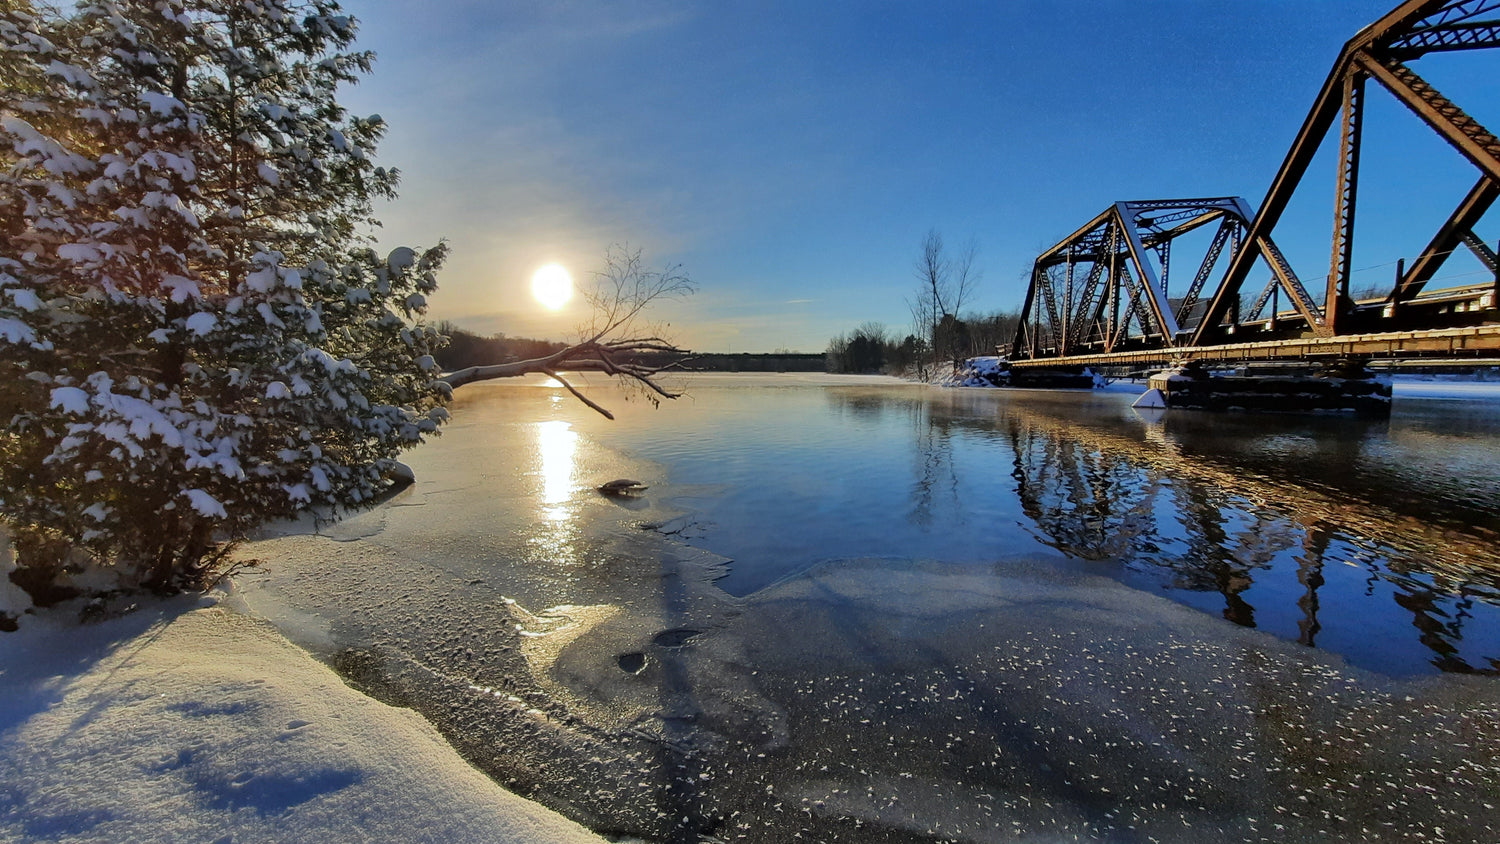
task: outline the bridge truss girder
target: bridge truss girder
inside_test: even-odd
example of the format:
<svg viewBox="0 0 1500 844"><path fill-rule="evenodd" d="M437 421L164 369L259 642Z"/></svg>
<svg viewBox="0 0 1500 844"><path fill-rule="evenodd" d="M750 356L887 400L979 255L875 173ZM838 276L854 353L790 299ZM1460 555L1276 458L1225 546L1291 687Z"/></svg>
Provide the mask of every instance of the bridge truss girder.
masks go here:
<svg viewBox="0 0 1500 844"><path fill-rule="evenodd" d="M1228 266L1238 254L1262 257L1273 272L1273 282L1310 321L1315 305L1270 237L1249 239L1253 211L1241 197L1208 198L1146 200L1115 203L1036 259L1010 357L1018 359L1120 351L1128 346L1174 347L1183 344L1202 316L1203 293L1218 268ZM1170 294L1170 273L1175 263L1182 265L1182 255L1172 253L1173 242L1188 233L1213 224L1218 226L1184 293L1174 301Z"/></svg>
<svg viewBox="0 0 1500 844"><path fill-rule="evenodd" d="M1253 220L1248 237L1254 243L1269 238L1335 121L1341 126L1330 267L1322 306L1292 297L1313 335L1323 337L1347 333L1340 324L1352 305L1348 289L1358 191L1360 148L1365 130L1363 116L1367 81L1373 80L1427 124L1480 171L1479 180L1428 245L1397 280L1387 300L1395 308L1417 296L1445 260L1459 245L1466 245L1488 266L1495 255L1474 233L1472 228L1500 195L1500 140L1404 63L1430 53L1500 47L1500 0L1407 0L1346 43ZM1237 253L1189 343L1195 347L1226 341L1243 286L1255 261L1252 249Z"/></svg>

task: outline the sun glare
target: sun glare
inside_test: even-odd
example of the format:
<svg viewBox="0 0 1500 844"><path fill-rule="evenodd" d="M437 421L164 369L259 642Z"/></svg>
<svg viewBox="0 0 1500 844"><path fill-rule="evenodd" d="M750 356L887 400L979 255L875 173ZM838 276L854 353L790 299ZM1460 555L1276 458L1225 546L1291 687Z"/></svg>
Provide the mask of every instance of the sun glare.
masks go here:
<svg viewBox="0 0 1500 844"><path fill-rule="evenodd" d="M548 264L538 269L532 277L532 292L537 301L550 310L557 310L563 307L573 296L572 278L565 268L557 264Z"/></svg>

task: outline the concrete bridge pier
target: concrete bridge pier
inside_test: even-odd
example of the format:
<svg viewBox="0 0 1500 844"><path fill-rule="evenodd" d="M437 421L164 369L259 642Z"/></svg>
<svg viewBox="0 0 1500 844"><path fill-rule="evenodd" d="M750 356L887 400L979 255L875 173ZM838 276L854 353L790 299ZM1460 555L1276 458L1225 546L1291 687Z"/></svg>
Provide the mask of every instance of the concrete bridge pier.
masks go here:
<svg viewBox="0 0 1500 844"><path fill-rule="evenodd" d="M1282 369L1253 372L1248 368L1231 372L1212 372L1200 361L1190 361L1150 376L1148 392L1135 403L1137 407L1296 412L1331 411L1380 416L1390 413L1391 387L1388 378L1376 375L1367 366L1368 359L1361 357L1340 357L1294 370Z"/></svg>

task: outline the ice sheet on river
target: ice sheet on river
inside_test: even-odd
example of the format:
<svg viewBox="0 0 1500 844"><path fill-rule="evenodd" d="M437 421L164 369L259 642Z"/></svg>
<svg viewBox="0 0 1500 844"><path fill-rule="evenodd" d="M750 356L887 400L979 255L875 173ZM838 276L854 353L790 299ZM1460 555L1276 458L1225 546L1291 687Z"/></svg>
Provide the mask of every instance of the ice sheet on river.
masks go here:
<svg viewBox="0 0 1500 844"><path fill-rule="evenodd" d="M987 569L903 560L833 561L737 602L713 588L706 561L681 550L650 559L654 572L618 573L615 601L532 609L501 597L475 601L474 584L451 582L433 565L327 541L322 575L378 570L397 577L411 594L333 613L334 663L382 697L413 706L434 721L468 758L506 784L595 827L671 840L686 831L777 842L803 831L824 840L906 840L905 835L985 841L1028 835L1179 841L1336 838L1495 840L1500 710L1492 682L1453 676L1403 683L1348 669L1326 655L1247 630L1102 578L1060 572L1044 562L1002 561ZM426 618L403 599L434 590L467 610Z"/></svg>
<svg viewBox="0 0 1500 844"><path fill-rule="evenodd" d="M664 840L851 841L1074 839L1110 841L1497 840L1500 793L1500 698L1491 679L1453 676L1401 682L1347 667L1335 657L1239 627L1157 596L1043 560L1008 558L977 566L885 558L829 561L740 599L713 585L725 561L643 527L683 517L646 500L627 509L593 493L587 479L629 476L661 488L656 470L527 420L534 407L486 419L482 408L466 417L488 430L456 428L418 455L418 484L383 508L354 518L325 536L289 535L259 543L252 552L272 565L240 583L241 594L373 696L421 711L471 762L507 786L602 831ZM568 484L538 469L528 448L568 449Z"/></svg>

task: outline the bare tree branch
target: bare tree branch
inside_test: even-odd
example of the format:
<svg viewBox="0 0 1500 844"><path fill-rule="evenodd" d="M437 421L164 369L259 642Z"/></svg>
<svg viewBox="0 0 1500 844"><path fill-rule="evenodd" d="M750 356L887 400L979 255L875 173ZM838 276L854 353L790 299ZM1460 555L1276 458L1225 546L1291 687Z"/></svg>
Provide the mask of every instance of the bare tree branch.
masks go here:
<svg viewBox="0 0 1500 844"><path fill-rule="evenodd" d="M613 414L590 399L578 390L570 383L555 371L543 370L550 376L558 382L579 400L589 407L597 411L608 419L615 420Z"/></svg>
<svg viewBox="0 0 1500 844"><path fill-rule="evenodd" d="M468 367L439 378L453 388L479 381L541 373L552 377L583 403L612 420L612 414L559 376L558 372L601 372L634 385L654 404L660 398L675 399L683 393L665 386L656 378L661 372L676 366L687 353L666 337L665 327L644 319L652 305L662 300L683 297L696 291L696 286L678 265L668 265L659 271L645 269L640 251L614 245L605 253L606 269L594 274L594 288L582 295L592 308L589 320L580 328L579 342L544 357L527 360Z"/></svg>

